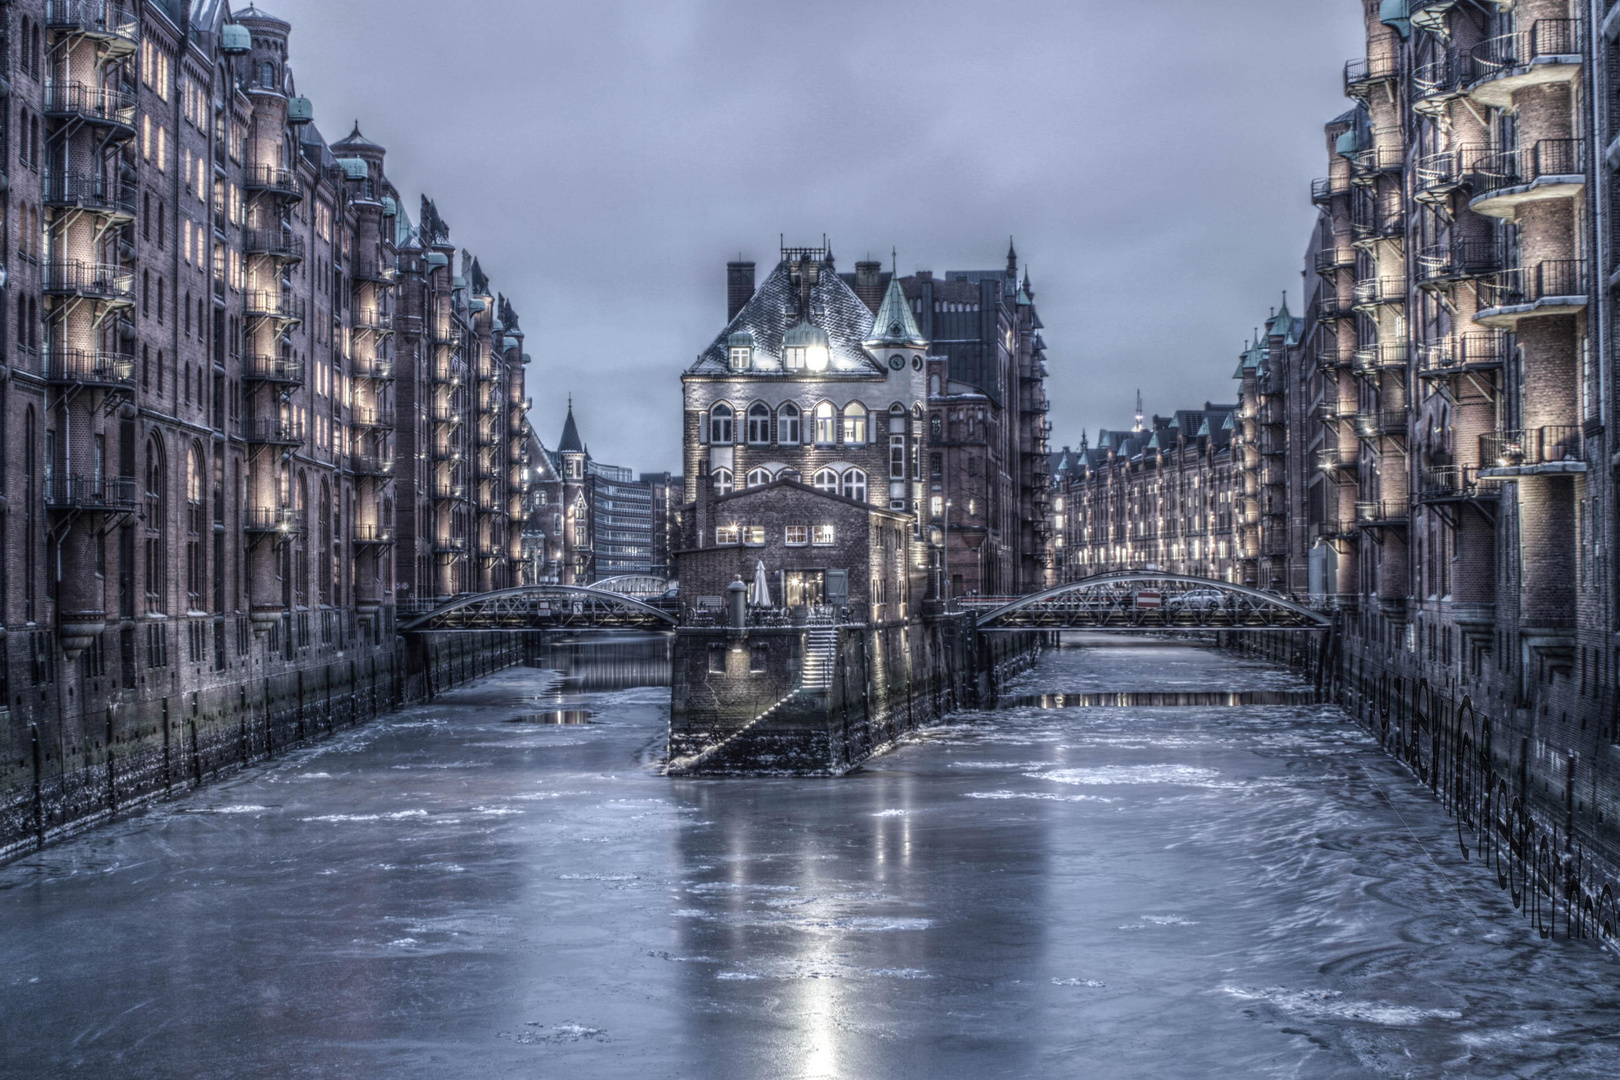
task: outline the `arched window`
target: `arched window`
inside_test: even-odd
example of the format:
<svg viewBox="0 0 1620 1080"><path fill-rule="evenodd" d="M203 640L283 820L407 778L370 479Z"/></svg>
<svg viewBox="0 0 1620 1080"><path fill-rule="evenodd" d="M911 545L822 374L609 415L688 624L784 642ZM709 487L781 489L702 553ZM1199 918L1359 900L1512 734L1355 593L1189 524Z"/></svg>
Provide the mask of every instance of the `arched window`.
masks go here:
<svg viewBox="0 0 1620 1080"><path fill-rule="evenodd" d="M723 468L714 471L713 476L714 487L716 495L726 495L732 493L734 486L732 470Z"/></svg>
<svg viewBox="0 0 1620 1080"><path fill-rule="evenodd" d="M761 486L771 482L772 477L767 469L763 468L754 468L748 472L746 479L746 487L751 488Z"/></svg>
<svg viewBox="0 0 1620 1080"><path fill-rule="evenodd" d="M154 435L148 442L144 480L145 484L145 530L144 559L146 604L149 612L163 613L167 611L167 563L165 540L168 531L166 514L167 492L166 464L163 447L158 437Z"/></svg>
<svg viewBox="0 0 1620 1080"><path fill-rule="evenodd" d="M782 405L778 411L777 427L778 443L783 446L800 444L801 439L801 411L795 404L790 402Z"/></svg>
<svg viewBox="0 0 1620 1080"><path fill-rule="evenodd" d="M814 477L814 486L817 491L837 494L839 485L839 476L833 469L824 468L817 471Z"/></svg>
<svg viewBox="0 0 1620 1080"><path fill-rule="evenodd" d="M867 442L868 414L864 406L857 402L846 405L843 414L843 441L847 444L863 444Z"/></svg>
<svg viewBox="0 0 1620 1080"><path fill-rule="evenodd" d="M867 497L867 475L862 469L850 469L843 474L842 481L842 493L845 497L864 502Z"/></svg>
<svg viewBox="0 0 1620 1080"><path fill-rule="evenodd" d="M189 450L186 483L186 579L188 610L201 610L205 576L201 536L204 529L205 515L204 495L206 475L203 452L200 444L194 443Z"/></svg>
<svg viewBox="0 0 1620 1080"><path fill-rule="evenodd" d="M731 444L734 440L734 413L731 407L723 402L714 406L711 411L710 432L710 443L716 445L722 445Z"/></svg>
<svg viewBox="0 0 1620 1080"><path fill-rule="evenodd" d="M937 397L941 396L941 383L940 376L936 373L929 376L929 397Z"/></svg>
<svg viewBox="0 0 1620 1080"><path fill-rule="evenodd" d="M942 438L943 425L941 415L935 412L930 418L930 432L931 438L937 442Z"/></svg>
<svg viewBox="0 0 1620 1080"><path fill-rule="evenodd" d="M802 483L802 474L797 470L792 468L788 468L782 470L777 476L778 480Z"/></svg>
<svg viewBox="0 0 1620 1080"><path fill-rule="evenodd" d="M331 605L333 596L333 582L336 571L336 552L333 541L333 526L334 510L327 479L321 479L321 494L319 511L319 531L317 559L324 563L318 571L318 593L320 602L324 605Z"/></svg>
<svg viewBox="0 0 1620 1080"><path fill-rule="evenodd" d="M836 416L832 405L827 402L821 402L815 407L814 416L814 443L822 445L833 445L836 441Z"/></svg>
<svg viewBox="0 0 1620 1080"><path fill-rule="evenodd" d="M747 442L756 445L766 444L770 443L770 410L766 405L757 402L749 407L747 414Z"/></svg>

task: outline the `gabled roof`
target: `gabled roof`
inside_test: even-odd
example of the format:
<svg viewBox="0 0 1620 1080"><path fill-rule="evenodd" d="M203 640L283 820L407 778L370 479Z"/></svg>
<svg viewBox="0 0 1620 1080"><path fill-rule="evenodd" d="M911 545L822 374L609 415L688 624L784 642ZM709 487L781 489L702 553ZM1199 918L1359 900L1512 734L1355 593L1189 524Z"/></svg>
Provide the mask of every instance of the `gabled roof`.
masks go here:
<svg viewBox="0 0 1620 1080"><path fill-rule="evenodd" d="M755 343L754 366L750 374L780 370L783 340L788 329L802 321L799 288L792 279L791 268L785 260L773 270L742 309L699 356L688 372L694 374L728 375L728 337L740 329L752 334ZM862 345L873 327L873 314L835 271L830 261L821 263L816 282L810 291L810 321L828 334L831 363L826 375L849 374L884 374L884 370Z"/></svg>
<svg viewBox="0 0 1620 1080"><path fill-rule="evenodd" d="M875 316L870 336L863 343L870 347L895 346L927 347L927 340L923 338L914 318L913 313L898 279L891 277L882 302Z"/></svg>

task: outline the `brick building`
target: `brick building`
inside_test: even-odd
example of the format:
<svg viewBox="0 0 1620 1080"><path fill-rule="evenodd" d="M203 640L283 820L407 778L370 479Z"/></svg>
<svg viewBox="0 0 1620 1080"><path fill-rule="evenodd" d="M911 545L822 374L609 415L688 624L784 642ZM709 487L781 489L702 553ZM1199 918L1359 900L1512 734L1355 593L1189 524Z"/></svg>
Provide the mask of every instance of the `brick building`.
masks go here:
<svg viewBox="0 0 1620 1080"><path fill-rule="evenodd" d="M185 735L198 756L233 713L282 701L377 687L394 665L396 604L511 583L519 556L520 456L526 428L521 336L509 304L492 294L475 260L451 277L456 250L430 202L413 226L385 167L385 149L359 133L327 144L288 67L289 24L251 6L232 15L218 0L20 0L0 6L9 100L0 151L5 282L0 305L0 707L6 744L2 813L30 783L59 784L117 752L124 761Z"/></svg>

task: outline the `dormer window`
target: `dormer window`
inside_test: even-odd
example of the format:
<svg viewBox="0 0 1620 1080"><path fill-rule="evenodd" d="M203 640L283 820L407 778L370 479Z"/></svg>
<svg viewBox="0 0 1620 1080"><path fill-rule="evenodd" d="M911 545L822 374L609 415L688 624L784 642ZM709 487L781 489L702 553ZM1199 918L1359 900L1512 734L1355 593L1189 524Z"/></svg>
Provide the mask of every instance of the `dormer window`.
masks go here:
<svg viewBox="0 0 1620 1080"><path fill-rule="evenodd" d="M789 370L826 371L830 362L830 339L824 330L805 318L788 330L783 339L784 357L784 367Z"/></svg>
<svg viewBox="0 0 1620 1080"><path fill-rule="evenodd" d="M752 335L746 331L737 331L728 337L728 348L729 368L734 371L745 371L751 367L754 342Z"/></svg>

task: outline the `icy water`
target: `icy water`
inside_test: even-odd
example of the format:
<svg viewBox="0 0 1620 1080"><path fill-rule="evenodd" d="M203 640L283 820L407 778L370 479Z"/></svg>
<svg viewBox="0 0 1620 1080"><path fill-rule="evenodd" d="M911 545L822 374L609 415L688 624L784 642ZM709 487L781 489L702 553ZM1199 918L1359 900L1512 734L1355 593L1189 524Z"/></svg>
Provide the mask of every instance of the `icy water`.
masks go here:
<svg viewBox="0 0 1620 1080"><path fill-rule="evenodd" d="M669 691L608 688L581 662L568 685L543 670L510 671L0 869L0 1074L8 1077L209 1078L888 1078L1616 1077L1620 1071L1620 965L1592 944L1540 941L1480 866L1461 863L1450 824L1426 793L1333 709L1310 705L1106 706L1086 694L1298 691L1290 677L1197 648L1096 640L1049 657L1015 688L1024 705L964 716L838 780L669 780L657 775Z"/></svg>

